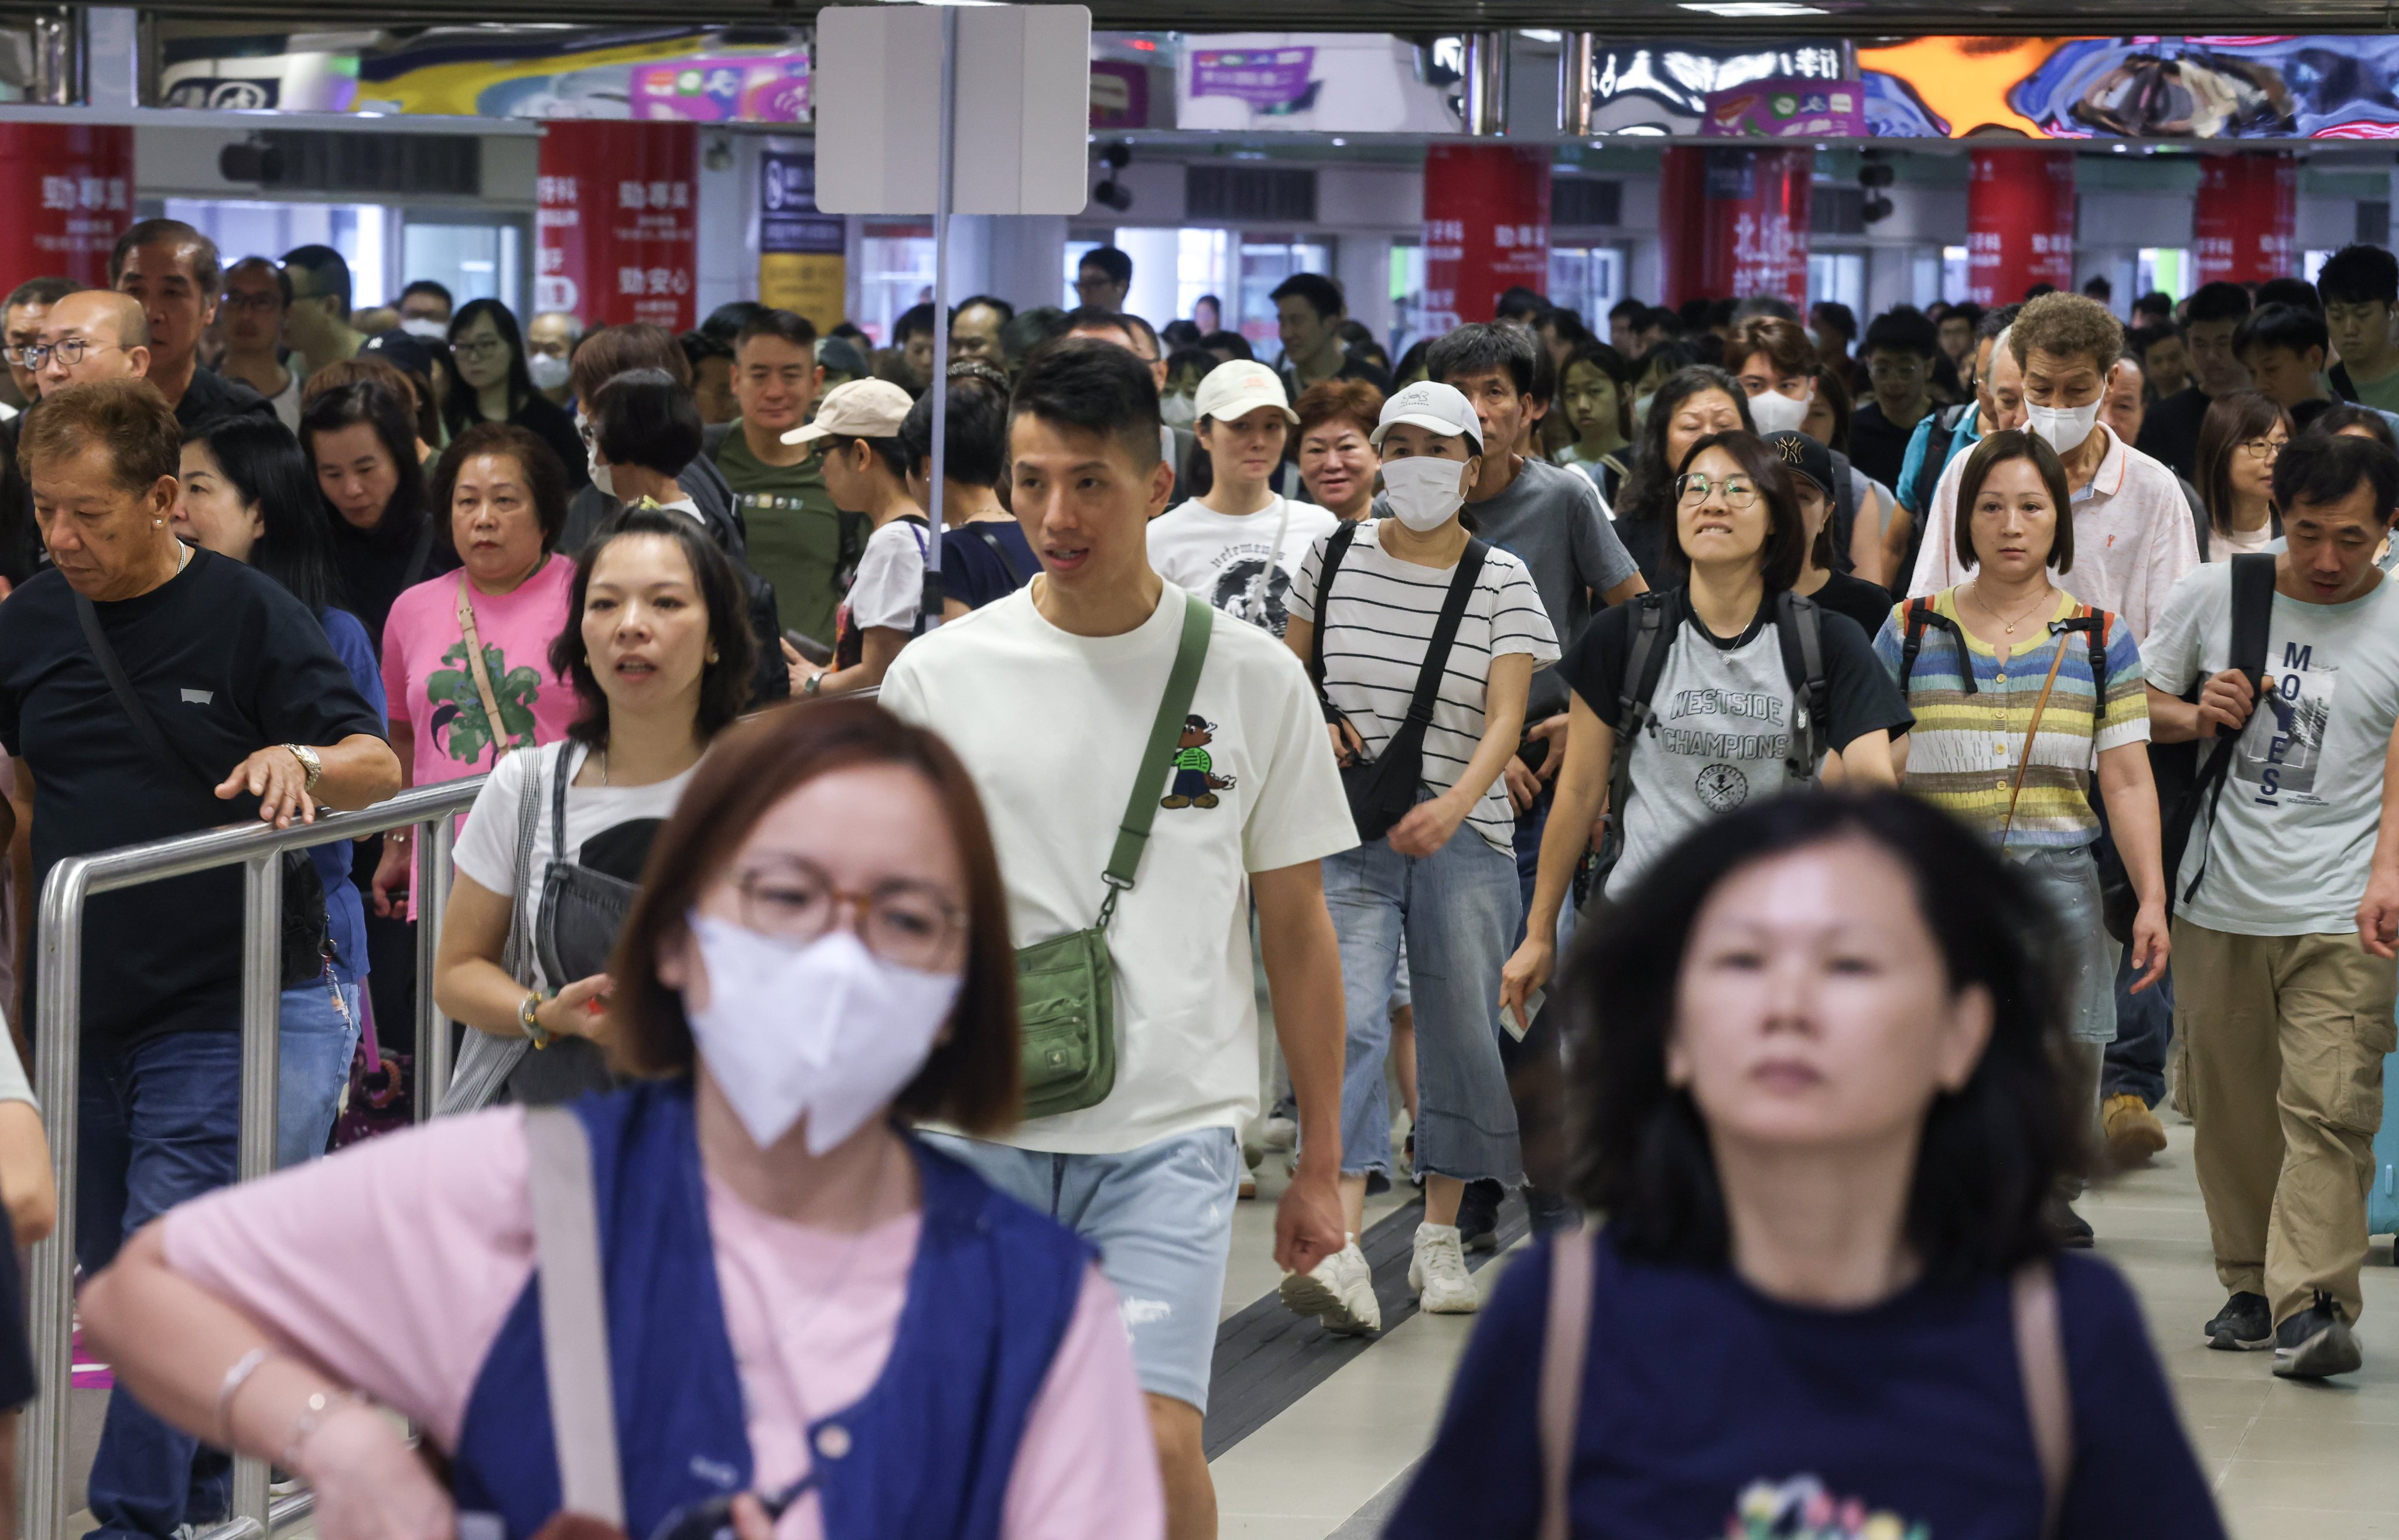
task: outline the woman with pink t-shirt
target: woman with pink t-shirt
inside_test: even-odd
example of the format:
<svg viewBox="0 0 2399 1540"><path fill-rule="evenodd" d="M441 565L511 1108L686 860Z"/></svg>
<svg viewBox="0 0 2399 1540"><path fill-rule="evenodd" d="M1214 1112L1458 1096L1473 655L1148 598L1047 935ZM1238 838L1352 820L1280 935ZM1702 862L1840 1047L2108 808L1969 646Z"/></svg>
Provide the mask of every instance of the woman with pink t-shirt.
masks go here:
<svg viewBox="0 0 2399 1540"><path fill-rule="evenodd" d="M1155 1452L1116 1301L1084 1242L907 1134L920 1119L987 1133L1016 1115L1019 1047L1005 891L972 779L938 738L863 701L788 707L732 726L709 750L660 838L617 952L609 1041L634 1085L560 1109L510 1107L451 1117L200 1199L142 1231L82 1293L83 1319L128 1387L169 1420L215 1444L277 1461L312 1486L325 1540L449 1535L463 1513L491 1514L517 1540L571 1507L633 1535L711 1535L728 1523L741 1540L1156 1540L1165 1528ZM448 1458L446 1493L382 1409L409 1417Z"/></svg>
<svg viewBox="0 0 2399 1540"><path fill-rule="evenodd" d="M579 708L572 685L549 664L549 644L567 626L574 564L554 555L566 519L566 473L548 445L524 428L486 423L469 429L452 443L436 468L431 506L447 513L447 533L463 565L401 592L385 624L381 655L393 750L400 758L404 786L430 784L490 771L507 751L561 740ZM373 882L375 912L400 912L399 891L411 885L413 850L403 831L391 833Z"/></svg>

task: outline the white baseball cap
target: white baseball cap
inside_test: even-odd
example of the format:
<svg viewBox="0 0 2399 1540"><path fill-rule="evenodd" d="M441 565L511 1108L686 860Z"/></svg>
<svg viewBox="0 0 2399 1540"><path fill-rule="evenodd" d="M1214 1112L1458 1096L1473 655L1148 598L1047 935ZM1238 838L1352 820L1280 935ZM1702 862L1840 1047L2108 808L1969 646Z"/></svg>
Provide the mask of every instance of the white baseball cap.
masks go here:
<svg viewBox="0 0 2399 1540"><path fill-rule="evenodd" d="M820 402L813 422L781 435L785 444L813 443L832 436L872 439L895 438L915 402L902 387L882 379L868 378L845 382L826 393Z"/></svg>
<svg viewBox="0 0 2399 1540"><path fill-rule="evenodd" d="M1291 407L1282 382L1274 371L1260 362L1235 359L1220 364L1203 378L1193 399L1195 417L1231 423L1265 406L1279 409L1290 424L1295 426L1299 419Z"/></svg>
<svg viewBox="0 0 2399 1540"><path fill-rule="evenodd" d="M1471 440L1478 453L1484 449L1481 422L1467 398L1453 385L1430 380L1414 383L1394 393L1386 401L1369 442L1378 450L1389 427L1400 423L1413 424L1444 436L1464 436Z"/></svg>

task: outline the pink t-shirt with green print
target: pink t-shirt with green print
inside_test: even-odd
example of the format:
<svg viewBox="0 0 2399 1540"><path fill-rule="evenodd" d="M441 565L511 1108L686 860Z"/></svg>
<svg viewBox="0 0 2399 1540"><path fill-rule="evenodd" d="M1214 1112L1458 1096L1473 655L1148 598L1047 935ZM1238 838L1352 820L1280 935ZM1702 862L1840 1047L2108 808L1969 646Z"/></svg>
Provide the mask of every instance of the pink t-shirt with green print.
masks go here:
<svg viewBox="0 0 2399 1540"><path fill-rule="evenodd" d="M405 723L414 736L411 783L422 786L489 771L495 763L493 734L469 664L455 603L465 574L455 571L412 587L396 599L385 627L381 665L393 724ZM548 650L566 625L574 563L555 553L514 591L497 596L466 586L500 713L501 740L524 748L559 740L578 710L572 685L549 668Z"/></svg>

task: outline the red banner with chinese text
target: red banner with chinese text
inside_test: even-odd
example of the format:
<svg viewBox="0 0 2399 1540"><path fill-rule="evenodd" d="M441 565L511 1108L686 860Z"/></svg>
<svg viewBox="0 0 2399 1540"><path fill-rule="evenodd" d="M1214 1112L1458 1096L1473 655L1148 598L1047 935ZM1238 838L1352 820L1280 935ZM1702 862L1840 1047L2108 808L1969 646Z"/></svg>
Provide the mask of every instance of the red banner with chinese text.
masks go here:
<svg viewBox="0 0 2399 1540"><path fill-rule="evenodd" d="M1808 304L1808 263L1813 154L1810 149L1721 149L1677 146L1667 148L1661 169L1660 215L1667 304L1674 306L1693 298L1719 299L1774 294L1803 307Z"/></svg>
<svg viewBox="0 0 2399 1540"><path fill-rule="evenodd" d="M680 333L695 325L697 127L684 122L554 122L546 126L538 155L538 243L535 309L572 312L588 327L648 321Z"/></svg>
<svg viewBox="0 0 2399 1540"><path fill-rule="evenodd" d="M1547 292L1552 160L1548 151L1511 146L1436 144L1428 151L1425 174L1423 246L1425 261L1422 331L1432 336L1466 322L1485 322L1495 318L1498 299L1509 288L1521 285L1538 292Z"/></svg>
<svg viewBox="0 0 2399 1540"><path fill-rule="evenodd" d="M13 283L34 277L54 275L94 287L106 287L108 256L117 236L133 222L133 130L129 127L12 123L0 126L0 205L11 212L0 228L0 260Z"/></svg>
<svg viewBox="0 0 2399 1540"><path fill-rule="evenodd" d="M2296 198L2297 169L2296 158L2289 151L2201 156L2199 183L2194 207L2194 241L2198 282L2228 281L2251 285L2296 274Z"/></svg>
<svg viewBox="0 0 2399 1540"><path fill-rule="evenodd" d="M2073 241L2076 220L2073 151L1977 150L1972 153L1968 207L1969 300L1985 306L2020 303L2031 287L2045 282L2063 291L2073 290Z"/></svg>

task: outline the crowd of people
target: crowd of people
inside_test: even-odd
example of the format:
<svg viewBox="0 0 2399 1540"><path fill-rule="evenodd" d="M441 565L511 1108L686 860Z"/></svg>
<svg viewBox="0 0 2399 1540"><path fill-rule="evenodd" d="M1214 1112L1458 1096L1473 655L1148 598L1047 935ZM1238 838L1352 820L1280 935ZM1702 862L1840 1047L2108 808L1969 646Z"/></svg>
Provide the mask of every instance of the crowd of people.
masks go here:
<svg viewBox="0 0 2399 1540"><path fill-rule="evenodd" d="M2087 1177L2156 1154L2167 1082L2189 1119L2224 1304L2202 1334L2303 1379L2356 1371L2368 1182L2399 970L2399 600L2385 581L2399 496L2399 261L2357 246L2301 281L2142 299L2130 328L2087 294L1856 316L1764 297L1580 317L1527 292L1393 360L1319 274L1276 288L1277 359L1206 311L1159 328L1126 311L1131 258L1086 252L1072 310L983 297L901 315L887 345L745 303L687 332L535 316L412 282L388 317L354 314L348 268L323 246L226 263L200 231L156 219L125 233L103 290L37 277L0 302L16 410L0 432L0 704L18 1032L33 997L32 896L61 859L252 817L282 826L479 775L443 913L417 913L418 856L403 834L317 846L286 873L278 1177L237 1188L241 879L223 870L100 896L88 908L75 1228L84 1325L118 1376L88 1488L99 1530L161 1540L224 1513L235 1450L308 1480L329 1537L440 1531L453 1504L529 1536L563 1506L642 1533L1213 1534L1203 1426L1237 1198L1287 1155L1273 1237L1284 1306L1340 1334L1381 1330L1367 1200L1420 1186L1405 1289L1425 1312L1472 1314L1512 1195L1545 1240L1501 1285L1392 1533L1534 1533L1547 1503L1703 1533L1797 1470L1944 1533L1967 1512L2220 1533L2132 1302L2073 1207ZM54 1223L47 1152L20 1063L0 1056L0 1208L21 1243ZM440 1120L411 1133L388 1056L423 988L462 1037ZM1826 1345L1948 1420L1943 1438L1846 1397ZM443 1489L380 1412L399 1412L447 1457ZM2063 1383L2020 1353L2028 1317L2062 1344ZM434 977L415 979L413 927L440 924ZM933 392L947 421L935 535Z"/></svg>

